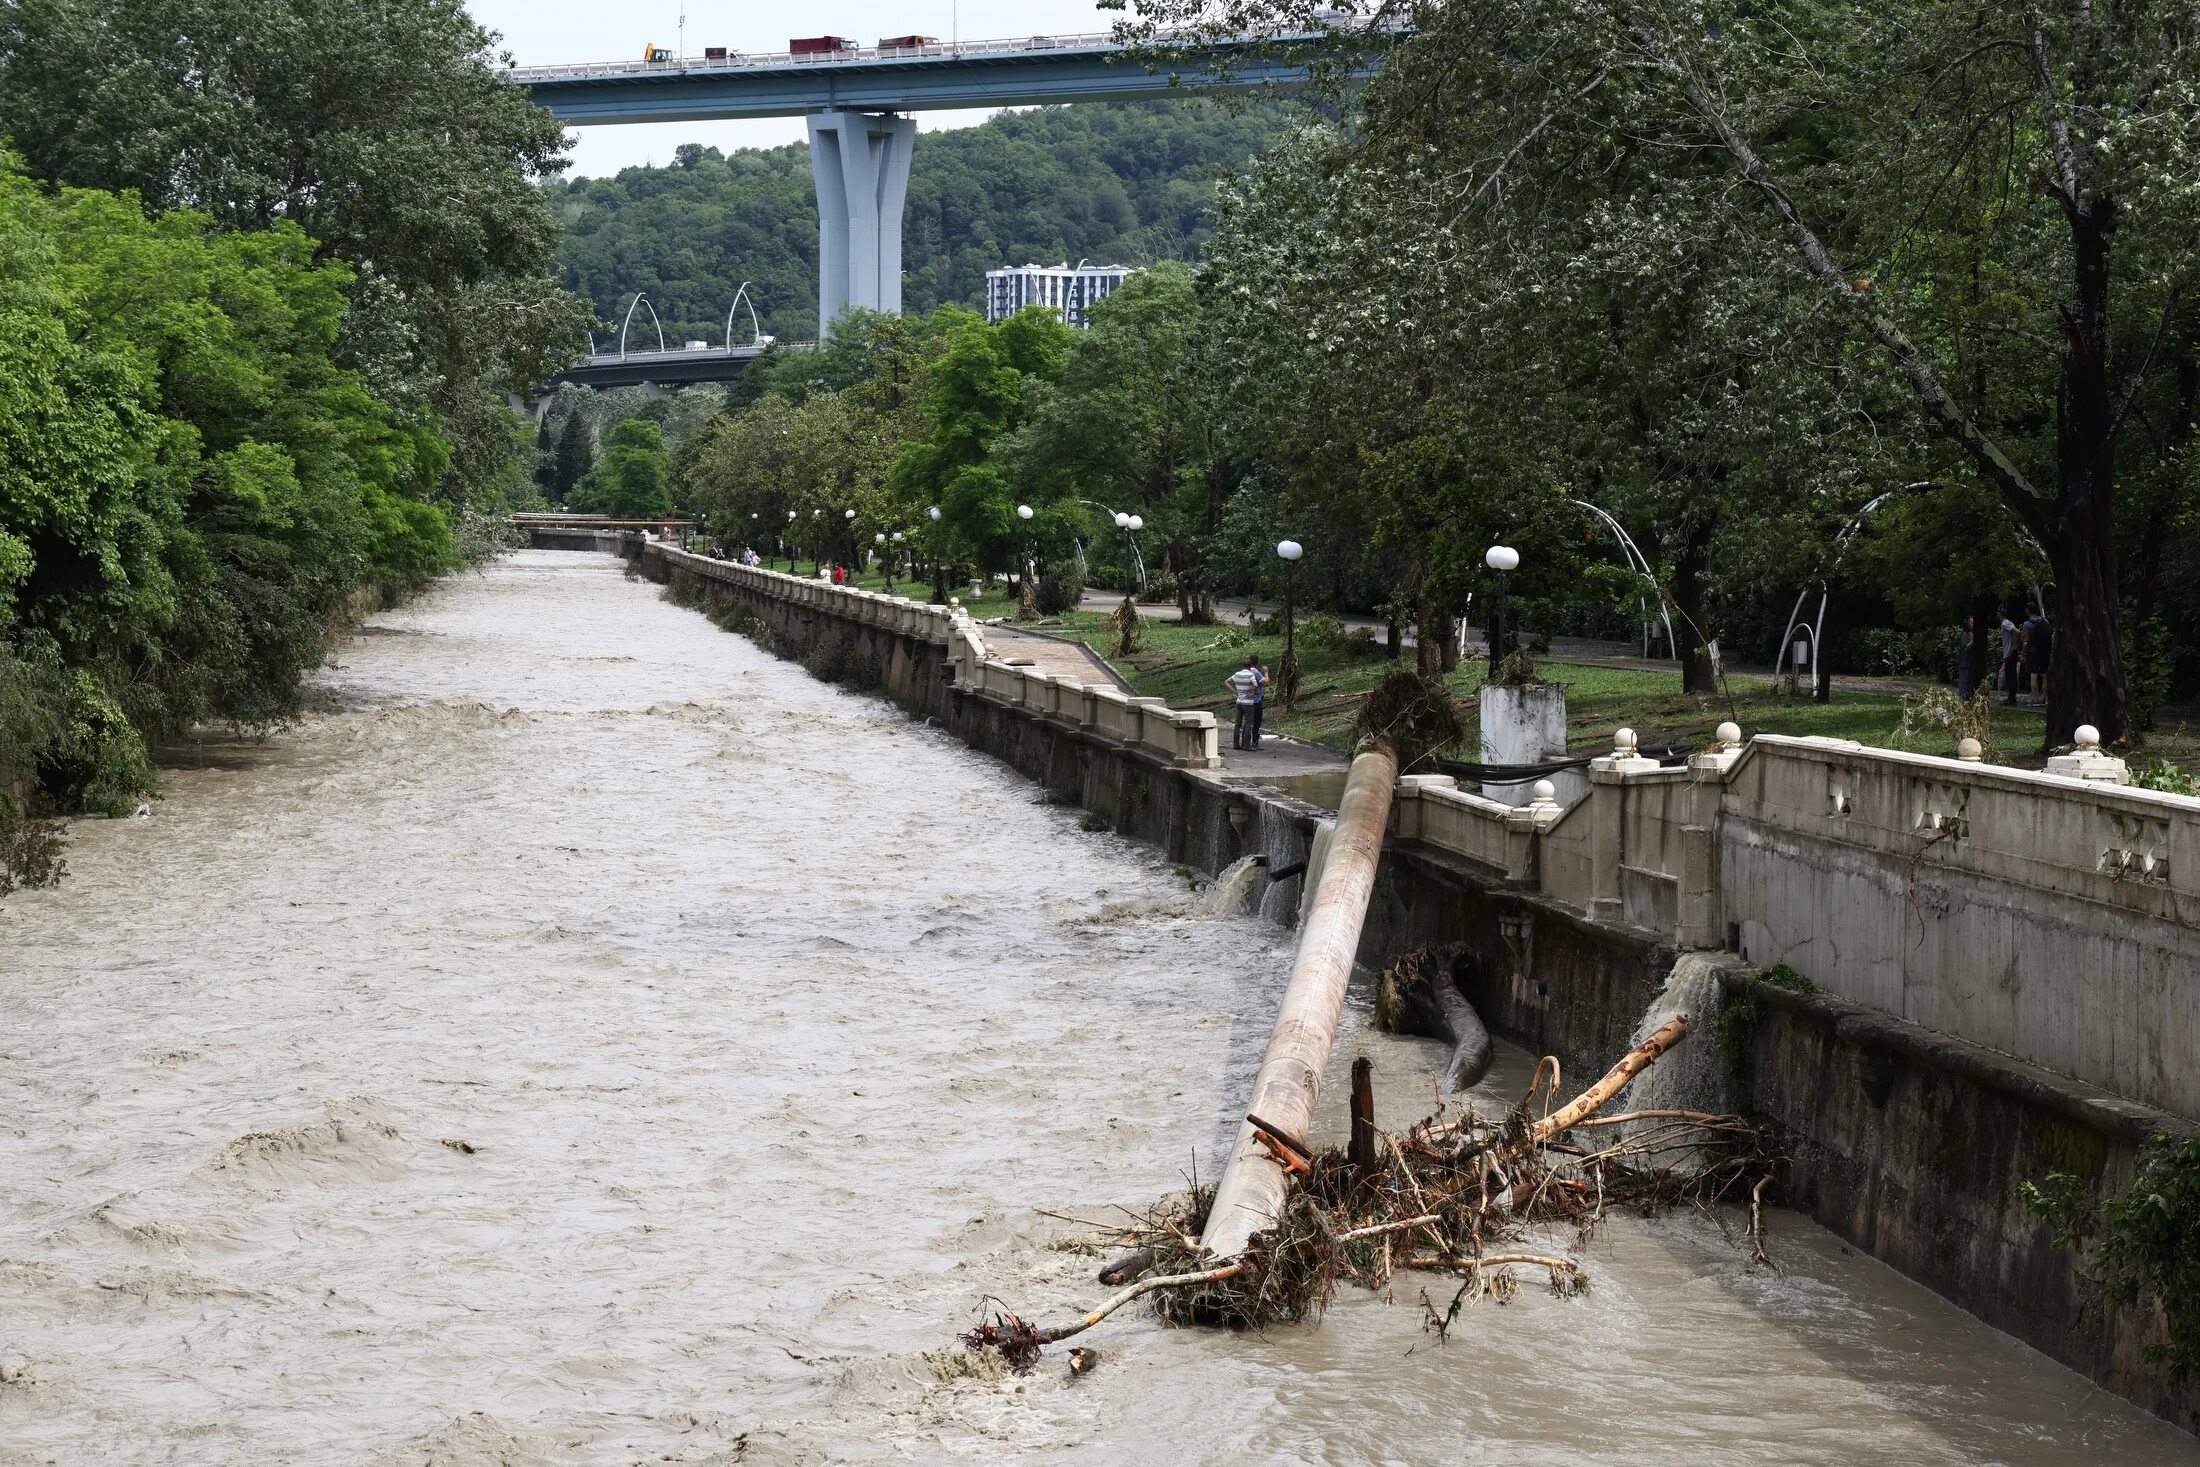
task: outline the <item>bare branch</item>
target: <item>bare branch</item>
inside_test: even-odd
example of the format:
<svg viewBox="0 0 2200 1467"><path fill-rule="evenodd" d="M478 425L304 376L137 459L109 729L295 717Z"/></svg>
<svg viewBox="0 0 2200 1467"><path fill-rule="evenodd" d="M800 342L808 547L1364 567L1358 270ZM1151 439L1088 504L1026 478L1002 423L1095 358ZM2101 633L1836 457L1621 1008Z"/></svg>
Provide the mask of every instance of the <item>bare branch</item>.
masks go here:
<svg viewBox="0 0 2200 1467"><path fill-rule="evenodd" d="M1562 114L1564 105L1550 110L1520 138L1476 189L1468 202L1473 203L1502 177L1507 168L1534 139ZM1584 100L1598 88L1609 75L1609 68L1600 70L1568 99L1569 104Z"/></svg>

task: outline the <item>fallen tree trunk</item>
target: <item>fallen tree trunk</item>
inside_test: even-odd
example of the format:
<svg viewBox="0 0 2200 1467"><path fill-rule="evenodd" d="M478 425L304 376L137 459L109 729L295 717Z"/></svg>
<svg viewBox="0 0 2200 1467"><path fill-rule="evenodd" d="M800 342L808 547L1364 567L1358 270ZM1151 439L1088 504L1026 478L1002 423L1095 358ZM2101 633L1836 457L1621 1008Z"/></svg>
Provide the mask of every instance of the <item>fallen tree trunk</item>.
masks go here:
<svg viewBox="0 0 2200 1467"><path fill-rule="evenodd" d="M1385 977L1395 1003L1384 1018L1386 1025L1400 1032L1441 1039L1454 1046L1442 1078L1441 1093L1448 1094L1473 1087L1486 1075L1493 1054L1488 1030L1458 985L1462 968L1471 969L1475 959L1464 947L1425 947L1401 957Z"/></svg>
<svg viewBox="0 0 2200 1467"><path fill-rule="evenodd" d="M1446 1027L1455 1047L1443 1077L1442 1088L1446 1094L1470 1088L1481 1080L1488 1070L1492 1057L1491 1039L1487 1029L1472 1006L1448 979L1436 986L1435 1000L1442 1008Z"/></svg>
<svg viewBox="0 0 2200 1467"><path fill-rule="evenodd" d="M1373 885L1398 770L1397 749L1380 737L1353 762L1340 804L1329 849L1301 936L1289 985L1253 1087L1246 1114L1260 1116L1268 1129L1303 1143L1313 1119L1321 1078L1331 1051ZM1287 1172L1249 1120L1242 1123L1211 1207L1200 1243L1208 1256L1224 1261L1241 1255L1255 1232L1272 1225L1282 1213L1287 1191Z"/></svg>

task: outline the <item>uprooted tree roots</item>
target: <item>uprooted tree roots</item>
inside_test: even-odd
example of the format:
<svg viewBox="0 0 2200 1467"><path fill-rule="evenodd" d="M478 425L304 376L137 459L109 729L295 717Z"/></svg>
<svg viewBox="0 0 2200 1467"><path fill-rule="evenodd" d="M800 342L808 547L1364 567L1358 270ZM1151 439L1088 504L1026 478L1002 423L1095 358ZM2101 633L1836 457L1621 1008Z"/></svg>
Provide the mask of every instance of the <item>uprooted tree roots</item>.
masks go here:
<svg viewBox="0 0 2200 1467"><path fill-rule="evenodd" d="M1437 1308L1423 1292L1424 1327L1444 1337L1468 1302L1512 1297L1524 1268L1563 1297L1586 1291L1590 1279L1578 1262L1524 1246L1529 1229L1573 1226L1578 1249L1615 1204L1653 1212L1679 1204L1747 1203L1752 1263L1762 1263L1762 1195L1782 1161L1770 1135L1740 1117L1672 1110L1598 1113L1626 1083L1687 1032L1687 1019L1674 1019L1575 1100L1560 1107L1558 1062L1543 1059L1523 1101L1498 1119L1428 1117L1402 1133L1382 1132L1374 1167L1354 1167L1343 1148L1316 1152L1307 1168L1293 1175L1283 1214L1235 1259L1210 1258L1198 1245L1214 1190L1204 1185L1166 1199L1135 1222L1109 1230L1130 1257L1108 1265L1103 1281L1135 1280L1074 1321L1043 1327L998 1308L962 1338L970 1349L996 1349L1019 1372L1035 1366L1043 1346L1079 1333L1141 1297L1166 1321L1245 1328L1318 1319L1341 1281L1381 1291L1404 1269L1452 1275L1462 1280L1447 1308Z"/></svg>

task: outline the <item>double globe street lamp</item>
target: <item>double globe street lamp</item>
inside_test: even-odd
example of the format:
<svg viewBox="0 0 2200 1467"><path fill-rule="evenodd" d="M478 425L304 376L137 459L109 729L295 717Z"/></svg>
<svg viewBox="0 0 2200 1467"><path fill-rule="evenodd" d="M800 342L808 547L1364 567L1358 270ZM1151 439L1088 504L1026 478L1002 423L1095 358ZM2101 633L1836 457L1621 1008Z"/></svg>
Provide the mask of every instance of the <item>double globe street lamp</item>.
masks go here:
<svg viewBox="0 0 2200 1467"><path fill-rule="evenodd" d="M1146 582L1146 575L1136 536L1144 527L1143 517L1136 514L1117 511L1112 516L1115 526L1124 531L1131 552L1135 578L1133 592L1143 592Z"/></svg>

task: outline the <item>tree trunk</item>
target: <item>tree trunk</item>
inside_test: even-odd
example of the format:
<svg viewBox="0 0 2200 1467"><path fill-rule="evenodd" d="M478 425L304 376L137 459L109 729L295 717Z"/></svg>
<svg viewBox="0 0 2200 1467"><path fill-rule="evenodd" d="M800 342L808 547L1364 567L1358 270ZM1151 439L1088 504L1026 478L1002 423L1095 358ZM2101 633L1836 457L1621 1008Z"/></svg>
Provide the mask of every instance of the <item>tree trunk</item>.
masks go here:
<svg viewBox="0 0 2200 1467"><path fill-rule="evenodd" d="M1441 677L1443 670L1443 651L1444 639L1439 628L1449 620L1436 610L1433 599L1424 593L1418 604L1416 628L1417 644L1417 669L1424 678Z"/></svg>
<svg viewBox="0 0 2200 1467"><path fill-rule="evenodd" d="M2121 636L2113 474L2115 411L2108 374L2108 240L2115 227L2114 203L2097 199L2080 202L2070 212L2073 259L2072 299L2064 317L2065 337L2057 415L2057 496L2050 512L2054 522L2044 544L2054 575L2055 629L2049 664L2045 740L2048 747L2070 743L2080 723L2097 726L2104 744L2126 736L2128 691Z"/></svg>
<svg viewBox="0 0 2200 1467"><path fill-rule="evenodd" d="M1707 523L1690 527L1676 566L1673 598L1681 619L1675 629L1685 693L1706 694L1716 693L1716 680L1709 652L1700 633L1704 620L1703 578L1707 568L1710 533Z"/></svg>
<svg viewBox="0 0 2200 1467"><path fill-rule="evenodd" d="M1449 673L1458 666L1458 658L1456 640L1457 626L1455 618L1448 613L1441 613L1437 619L1435 628L1439 636L1439 668L1441 673Z"/></svg>

